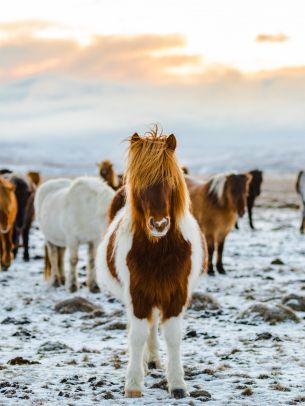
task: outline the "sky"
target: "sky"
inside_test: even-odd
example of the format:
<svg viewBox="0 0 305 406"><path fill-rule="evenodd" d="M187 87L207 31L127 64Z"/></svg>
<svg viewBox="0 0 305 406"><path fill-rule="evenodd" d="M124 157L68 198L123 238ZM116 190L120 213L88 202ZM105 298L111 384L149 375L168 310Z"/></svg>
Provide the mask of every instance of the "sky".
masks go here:
<svg viewBox="0 0 305 406"><path fill-rule="evenodd" d="M151 2L143 0L26 0L11 0L1 5L0 22L0 141L38 140L47 139L101 137L105 145L112 139L122 139L135 131L144 131L153 123L160 123L165 132L176 132L182 139L201 140L200 145L227 145L235 148L240 145L259 146L275 143L305 143L303 135L305 128L305 27L304 23L305 5L303 0L155 0Z"/></svg>

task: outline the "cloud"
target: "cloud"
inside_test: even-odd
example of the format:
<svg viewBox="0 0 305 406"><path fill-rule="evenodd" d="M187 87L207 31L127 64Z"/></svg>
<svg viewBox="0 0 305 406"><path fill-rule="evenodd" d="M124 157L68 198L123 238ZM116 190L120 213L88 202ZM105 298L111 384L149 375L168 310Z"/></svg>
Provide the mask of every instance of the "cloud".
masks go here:
<svg viewBox="0 0 305 406"><path fill-rule="evenodd" d="M36 32L47 27L52 23L36 21L29 22L5 24L0 25L0 29L10 33L0 43L0 80L14 79L39 74L64 74L85 79L153 81L170 80L173 76L172 70L179 67L195 65L201 63L201 57L197 55L189 55L185 53L185 39L180 35L162 35L112 36L102 35L93 37L87 45L81 45L77 40L61 38L47 38L39 36Z"/></svg>
<svg viewBox="0 0 305 406"><path fill-rule="evenodd" d="M257 35L256 40L256 42L261 43L267 42L274 43L283 43L289 40L289 37L286 35L282 33L277 33L279 34L261 34Z"/></svg>

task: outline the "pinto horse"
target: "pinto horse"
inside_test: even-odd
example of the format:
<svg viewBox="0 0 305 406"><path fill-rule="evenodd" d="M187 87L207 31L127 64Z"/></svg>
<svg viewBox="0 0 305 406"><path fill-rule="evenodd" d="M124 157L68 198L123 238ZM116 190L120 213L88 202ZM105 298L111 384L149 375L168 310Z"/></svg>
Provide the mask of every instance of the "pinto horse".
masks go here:
<svg viewBox="0 0 305 406"><path fill-rule="evenodd" d="M100 175L107 183L112 189L117 190L122 186L123 182L122 175L117 175L115 171L114 170L112 163L108 160L104 160L98 164L99 173Z"/></svg>
<svg viewBox="0 0 305 406"><path fill-rule="evenodd" d="M296 185L296 190L300 197L301 202L302 214L302 219L300 229L301 234L304 234L305 230L305 175L304 171L301 171L298 173Z"/></svg>
<svg viewBox="0 0 305 406"><path fill-rule="evenodd" d="M174 398L184 397L187 393L180 353L181 339L181 325L182 317L198 278L202 271L204 258L204 241L198 224L190 212L189 197L183 174L175 156L176 140L174 135L159 135L156 130L143 137L136 133L130 139L126 176L125 193L123 188L118 194L118 204L112 214L113 219L103 240L99 247L97 257L97 281L100 286L105 286L126 305L129 324L129 360L125 388L125 397L138 397L142 395L145 361L151 368L160 366L158 346L158 325L160 317L167 346L168 361L167 366L167 376L169 391Z"/></svg>
<svg viewBox="0 0 305 406"><path fill-rule="evenodd" d="M13 184L1 177L0 178L0 269L7 270L11 264L11 262L13 255L13 228L17 213L17 200L15 194L15 188Z"/></svg>
<svg viewBox="0 0 305 406"><path fill-rule="evenodd" d="M222 258L225 239L227 235L236 224L237 216L243 216L246 208L249 183L251 179L251 175L247 174L223 174L212 177L208 182L202 182L186 176L186 181L190 194L192 205L193 213L199 224L202 231L206 238L208 246L209 261L208 272L210 275L214 275L213 262L213 258L214 250L217 250L217 258L216 267L219 273L224 274L225 270L223 266Z"/></svg>

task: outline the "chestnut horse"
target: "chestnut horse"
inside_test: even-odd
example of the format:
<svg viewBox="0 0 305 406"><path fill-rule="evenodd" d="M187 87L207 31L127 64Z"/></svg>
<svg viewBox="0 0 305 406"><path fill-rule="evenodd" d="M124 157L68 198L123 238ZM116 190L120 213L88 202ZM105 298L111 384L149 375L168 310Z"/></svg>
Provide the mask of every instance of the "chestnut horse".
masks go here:
<svg viewBox="0 0 305 406"><path fill-rule="evenodd" d="M110 187L115 190L119 189L122 185L123 184L122 175L117 175L115 171L114 170L112 163L108 160L104 160L98 164L99 173L101 177L105 180Z"/></svg>
<svg viewBox="0 0 305 406"><path fill-rule="evenodd" d="M223 174L212 177L208 182L201 182L186 176L186 181L190 194L192 205L193 213L199 224L202 231L206 238L208 246L209 260L208 273L214 276L213 261L214 250L217 250L217 258L216 267L219 273L224 274L225 270L223 266L222 260L225 238L232 228L236 224L237 216L243 216L246 208L249 183L251 179L251 175L247 174Z"/></svg>
<svg viewBox="0 0 305 406"><path fill-rule="evenodd" d="M167 348L168 361L167 366L167 376L169 391L174 398L184 397L187 393L180 353L181 339L181 325L182 317L198 278L203 269L204 253L204 241L198 224L190 212L189 197L183 174L175 155L176 139L173 134L168 136L158 135L157 129L145 136L133 135L130 139L126 176L126 197L122 188L119 193L117 212L98 250L97 257L97 280L100 286L105 286L126 305L129 324L129 360L124 394L128 397L138 397L142 395L144 374L144 360L150 368L160 366L157 334L158 330L159 316L163 327Z"/></svg>
<svg viewBox="0 0 305 406"><path fill-rule="evenodd" d="M13 184L1 177L0 178L0 267L3 271L8 269L11 264L11 262L13 255L13 228L17 213L17 202L15 194L15 188Z"/></svg>
<svg viewBox="0 0 305 406"><path fill-rule="evenodd" d="M300 197L301 203L302 215L302 219L300 229L301 234L304 234L305 230L305 175L304 171L301 171L298 173L296 185L296 190Z"/></svg>
<svg viewBox="0 0 305 406"><path fill-rule="evenodd" d="M28 173L27 171L27 176L36 187L38 187L40 185L41 181L41 176L39 172L35 171L29 171Z"/></svg>

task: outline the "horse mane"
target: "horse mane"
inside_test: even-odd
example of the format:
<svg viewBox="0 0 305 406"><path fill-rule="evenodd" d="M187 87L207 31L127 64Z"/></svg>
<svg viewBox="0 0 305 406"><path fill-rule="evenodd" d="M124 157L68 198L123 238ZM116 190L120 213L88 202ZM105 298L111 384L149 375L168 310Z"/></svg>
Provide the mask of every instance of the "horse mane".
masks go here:
<svg viewBox="0 0 305 406"><path fill-rule="evenodd" d="M227 181L228 176L235 174L237 173L235 172L231 172L229 173L223 173L215 175L209 179L208 184L208 195L214 202L219 204L223 197L226 183Z"/></svg>
<svg viewBox="0 0 305 406"><path fill-rule="evenodd" d="M174 149L168 147L167 140L171 137L158 132L158 127L154 128L143 136L137 136L137 140L133 142L133 137L129 138L130 143L128 153L126 172L126 181L129 191L133 191L139 193L153 185L165 182L171 187L173 195L172 202L174 215L178 217L182 216L189 207L189 197L185 181L182 170L177 161Z"/></svg>

